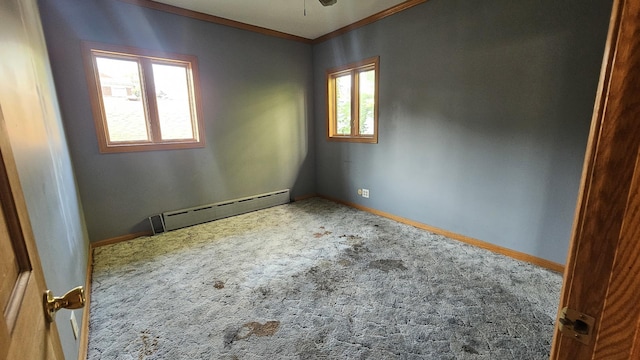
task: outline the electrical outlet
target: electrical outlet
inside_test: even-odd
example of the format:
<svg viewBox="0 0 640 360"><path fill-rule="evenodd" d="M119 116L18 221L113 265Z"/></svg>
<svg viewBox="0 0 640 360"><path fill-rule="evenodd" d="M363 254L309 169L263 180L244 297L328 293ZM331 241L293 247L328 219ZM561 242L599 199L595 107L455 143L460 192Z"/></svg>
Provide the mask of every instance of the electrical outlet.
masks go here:
<svg viewBox="0 0 640 360"><path fill-rule="evenodd" d="M362 195L362 189L358 189L357 192L358 195Z"/></svg>
<svg viewBox="0 0 640 360"><path fill-rule="evenodd" d="M74 339L78 340L78 326L74 311L71 311L70 321L72 330L73 331Z"/></svg>
<svg viewBox="0 0 640 360"><path fill-rule="evenodd" d="M362 197L367 198L369 198L369 189L362 189Z"/></svg>

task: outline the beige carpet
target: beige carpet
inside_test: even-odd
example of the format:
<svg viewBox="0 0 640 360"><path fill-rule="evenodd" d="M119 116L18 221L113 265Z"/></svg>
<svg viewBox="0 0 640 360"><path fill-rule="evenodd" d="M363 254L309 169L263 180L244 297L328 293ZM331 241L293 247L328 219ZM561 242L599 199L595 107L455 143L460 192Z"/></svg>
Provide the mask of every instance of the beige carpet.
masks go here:
<svg viewBox="0 0 640 360"><path fill-rule="evenodd" d="M89 359L518 359L547 359L561 285L561 275L380 217L320 199L310 200L289 204L150 237L98 248L95 252L91 304Z"/></svg>

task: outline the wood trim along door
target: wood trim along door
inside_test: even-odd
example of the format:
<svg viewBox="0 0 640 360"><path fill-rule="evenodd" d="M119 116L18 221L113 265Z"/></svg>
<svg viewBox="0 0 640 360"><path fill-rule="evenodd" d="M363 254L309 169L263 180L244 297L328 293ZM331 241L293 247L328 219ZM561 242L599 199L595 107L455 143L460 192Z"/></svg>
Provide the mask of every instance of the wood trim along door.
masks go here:
<svg viewBox="0 0 640 360"><path fill-rule="evenodd" d="M609 32L586 157L580 193L560 304L560 309L566 307L595 318L595 323L589 331L593 338L585 345L555 329L551 359L631 359L633 354L638 354L638 326L640 317L640 217L640 0L615 0L613 7Z"/></svg>

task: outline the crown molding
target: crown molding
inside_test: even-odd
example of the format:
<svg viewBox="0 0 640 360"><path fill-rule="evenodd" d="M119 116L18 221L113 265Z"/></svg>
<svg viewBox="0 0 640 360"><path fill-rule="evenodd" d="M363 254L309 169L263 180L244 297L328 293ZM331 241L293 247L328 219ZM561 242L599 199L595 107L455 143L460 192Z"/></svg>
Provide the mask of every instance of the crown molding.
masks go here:
<svg viewBox="0 0 640 360"><path fill-rule="evenodd" d="M365 18L319 37L312 40L312 44L317 44L338 36L342 35L353 30L375 22L382 19L408 9L428 1L429 0L409 0Z"/></svg>
<svg viewBox="0 0 640 360"><path fill-rule="evenodd" d="M310 39L270 29L203 13L149 0L117 0L122 2L191 18L254 32L266 35L309 44L317 44L327 40L344 34L348 32L372 23L425 2L429 0L408 0L351 24L326 34L314 39Z"/></svg>
<svg viewBox="0 0 640 360"><path fill-rule="evenodd" d="M119 1L139 6L174 14L195 19L223 25L266 35L309 44L313 43L311 39L289 34L282 32L240 22L216 16L182 8L166 4L148 0L117 0Z"/></svg>

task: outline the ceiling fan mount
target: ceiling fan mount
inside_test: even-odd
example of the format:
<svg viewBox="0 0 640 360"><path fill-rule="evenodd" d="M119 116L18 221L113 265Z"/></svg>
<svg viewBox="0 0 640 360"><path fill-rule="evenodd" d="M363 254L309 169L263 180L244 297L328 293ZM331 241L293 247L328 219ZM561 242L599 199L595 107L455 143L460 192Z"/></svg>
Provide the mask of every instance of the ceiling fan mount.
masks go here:
<svg viewBox="0 0 640 360"><path fill-rule="evenodd" d="M320 3L324 6L329 6L333 5L338 1L336 0L319 0Z"/></svg>

